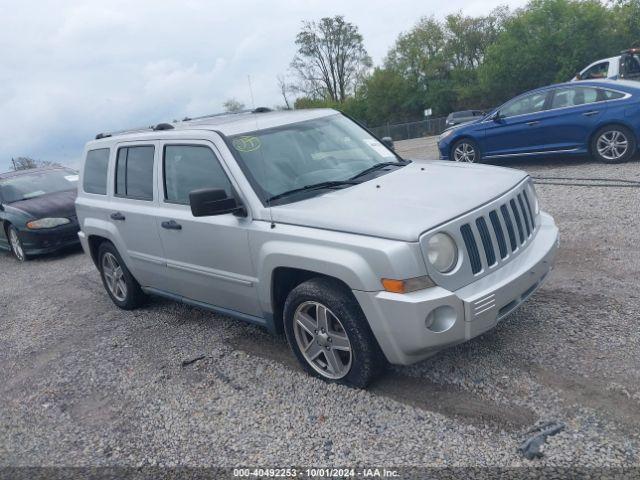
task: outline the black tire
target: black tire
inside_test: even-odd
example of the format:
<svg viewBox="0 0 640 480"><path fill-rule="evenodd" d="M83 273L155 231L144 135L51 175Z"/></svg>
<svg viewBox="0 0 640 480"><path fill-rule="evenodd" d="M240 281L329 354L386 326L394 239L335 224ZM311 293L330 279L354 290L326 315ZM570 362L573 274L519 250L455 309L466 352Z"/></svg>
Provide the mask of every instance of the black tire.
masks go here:
<svg viewBox="0 0 640 480"><path fill-rule="evenodd" d="M144 303L146 296L141 289L140 285L130 272L115 247L111 242L105 241L99 246L98 253L98 266L104 287L114 304L120 308L126 310L135 309ZM117 294L113 292L105 273L107 269L105 263L108 263L108 259L116 259L118 265L121 269L121 278L126 288L124 292L118 289L122 294L119 299Z"/></svg>
<svg viewBox="0 0 640 480"><path fill-rule="evenodd" d="M28 260L29 256L25 253L24 248L17 229L12 225L8 225L6 232L11 251L15 258L20 262L24 262Z"/></svg>
<svg viewBox="0 0 640 480"><path fill-rule="evenodd" d="M284 306L284 326L288 343L305 371L312 375L329 382L338 383L357 388L365 388L383 369L386 364L386 360L373 334L361 309L353 295L340 283L332 279L317 277L300 284L289 293ZM334 320L334 327L339 324L341 336L346 334L350 347L350 361L347 373L339 378L330 378L329 361L328 353L324 349L331 350L331 344L321 348L321 352L317 359L322 362L323 356L327 365L325 373L321 373L305 358L296 336L294 317L298 309L313 303L320 304L328 309ZM321 345L312 334L308 333L307 338L313 338L309 343ZM334 353L347 354L336 347Z"/></svg>
<svg viewBox="0 0 640 480"><path fill-rule="evenodd" d="M599 129L592 137L590 148L591 153L594 159L608 164L621 163L628 161L636 154L637 142L635 136L631 130L621 125L609 125ZM623 155L617 156L618 150L612 150L608 153L602 152L599 147L601 141L606 142L607 137L611 138L615 133L624 137L626 141L626 150ZM604 145L606 149L606 143Z"/></svg>
<svg viewBox="0 0 640 480"><path fill-rule="evenodd" d="M454 144L451 148L450 159L451 161L467 163L481 163L482 161L481 153L477 143L472 140L467 138L463 138L454 143ZM459 158L458 153L459 149L463 149L466 153L460 152L461 156Z"/></svg>

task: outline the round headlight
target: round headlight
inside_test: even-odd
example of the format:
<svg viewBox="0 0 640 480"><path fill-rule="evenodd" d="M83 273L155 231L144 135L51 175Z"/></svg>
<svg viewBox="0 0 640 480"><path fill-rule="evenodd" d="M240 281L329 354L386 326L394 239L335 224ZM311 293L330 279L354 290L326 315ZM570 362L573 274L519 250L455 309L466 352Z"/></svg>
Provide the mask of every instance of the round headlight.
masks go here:
<svg viewBox="0 0 640 480"><path fill-rule="evenodd" d="M441 273L446 273L452 270L455 266L457 262L458 254L456 243L450 236L444 233L438 233L429 238L427 245L427 257L428 261L435 269Z"/></svg>

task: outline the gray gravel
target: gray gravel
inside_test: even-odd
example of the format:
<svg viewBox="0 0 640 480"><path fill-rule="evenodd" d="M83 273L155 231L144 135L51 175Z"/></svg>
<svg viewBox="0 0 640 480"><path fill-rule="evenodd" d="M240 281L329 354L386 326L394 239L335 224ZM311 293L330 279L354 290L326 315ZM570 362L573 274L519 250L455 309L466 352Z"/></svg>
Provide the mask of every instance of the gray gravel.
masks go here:
<svg viewBox="0 0 640 480"><path fill-rule="evenodd" d="M159 298L134 313L121 311L111 304L90 261L77 251L36 259L23 265L0 253L0 465L256 465L267 466L312 465L523 466L529 465L640 466L640 370L638 220L639 189L539 186L542 207L554 215L561 229L562 244L556 269L548 282L522 308L485 335L409 368L394 368L366 392L328 384L302 374L282 339L271 337L260 328ZM516 162L512 165L535 174L640 179L640 161L618 166L557 159L544 162ZM542 459L526 460L516 451L530 429L546 421L562 421L567 428L546 440ZM398 144L398 151L411 151L410 158L433 156L432 139Z"/></svg>

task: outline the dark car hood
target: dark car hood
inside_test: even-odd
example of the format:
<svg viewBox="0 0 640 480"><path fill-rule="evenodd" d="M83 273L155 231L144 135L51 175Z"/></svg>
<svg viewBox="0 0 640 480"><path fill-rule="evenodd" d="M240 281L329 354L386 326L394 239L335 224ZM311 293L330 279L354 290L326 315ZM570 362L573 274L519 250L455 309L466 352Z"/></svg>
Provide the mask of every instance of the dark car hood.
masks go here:
<svg viewBox="0 0 640 480"><path fill-rule="evenodd" d="M42 195L40 196L11 203L10 207L23 212L32 218L61 217L67 218L76 216L75 207L75 200L78 192L75 189L66 191Z"/></svg>

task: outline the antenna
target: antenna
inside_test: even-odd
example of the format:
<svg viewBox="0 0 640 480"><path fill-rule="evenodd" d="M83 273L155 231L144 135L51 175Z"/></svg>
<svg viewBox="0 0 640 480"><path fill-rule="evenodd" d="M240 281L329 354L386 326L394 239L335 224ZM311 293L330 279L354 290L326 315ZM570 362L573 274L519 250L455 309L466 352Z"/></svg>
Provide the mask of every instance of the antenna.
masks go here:
<svg viewBox="0 0 640 480"><path fill-rule="evenodd" d="M253 92L252 88L251 77L250 75L247 75L248 81L249 90L251 99L252 108L255 109L255 104Z"/></svg>

